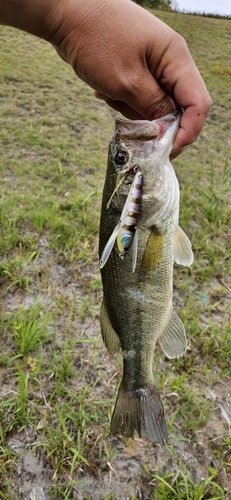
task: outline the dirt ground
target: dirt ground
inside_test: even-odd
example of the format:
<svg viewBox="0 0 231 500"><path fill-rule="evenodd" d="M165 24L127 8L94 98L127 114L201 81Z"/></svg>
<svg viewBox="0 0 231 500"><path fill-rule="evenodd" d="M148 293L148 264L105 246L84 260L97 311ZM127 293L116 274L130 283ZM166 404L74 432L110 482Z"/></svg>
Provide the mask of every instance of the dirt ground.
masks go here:
<svg viewBox="0 0 231 500"><path fill-rule="evenodd" d="M80 500L100 500L111 498L119 500L161 498L160 493L156 497L155 492L157 481L153 476L179 475L179 470L187 470L197 485L210 476L211 468L217 469L219 483L226 492L227 500L231 498L229 491L230 475L225 473L222 466L222 461L230 462L230 450L226 450L226 456L218 457L216 443L230 436L230 426L231 398L230 389L224 381L210 382L209 375L202 385L198 376L198 390L212 405L211 417L205 426L191 435L182 431L181 420L175 422L166 447L159 447L137 437L133 440L126 441L119 437L105 440L100 461L99 457L99 445L100 441L97 428L91 428L86 438L89 446L87 460L94 465L91 470L84 464L80 464L71 495L56 498L74 498ZM48 500L55 497L49 495L49 489L53 490L55 482L54 471L39 443L40 439L39 429L27 427L24 430L10 435L8 445L17 457L15 473L12 483L12 499L35 500ZM52 253L50 253L50 273L49 284L40 299L43 302L55 300L49 296L49 287L57 287L58 292L70 296L75 293L76 300L84 295L84 284L98 274L97 262L82 269L82 280L72 281L71 270L66 268L52 260ZM179 394L175 392L169 393L169 379L175 375L170 362L161 355L158 365L158 372L165 377L164 387L161 393L165 408L167 421L169 421L181 402ZM118 379L118 365L116 359L108 355L101 341L98 342L99 355L106 370L109 383L105 393L105 384L99 383L95 397L102 400L115 394L115 378ZM5 299L6 310L13 310L21 304L28 308L37 297L35 285L31 293L8 293ZM84 333L98 340L100 335L99 316L99 303L94 318L86 317L84 323L79 325ZM1 396L11 393L11 388L5 371L1 368ZM182 296L176 290L175 297L176 308L181 306ZM36 264L39 268L43 263L42 251ZM84 358L88 356L90 348L84 346L83 351ZM231 292L227 290L225 300L230 301ZM94 365L92 371L92 384L96 375ZM208 487L207 495L199 498L211 498ZM213 290L220 285L214 281ZM62 331L62 320L58 327ZM78 390L78 381L76 381L76 390ZM63 482L67 481L64 473ZM108 451L109 445L112 453ZM105 420L109 419L107 414Z"/></svg>

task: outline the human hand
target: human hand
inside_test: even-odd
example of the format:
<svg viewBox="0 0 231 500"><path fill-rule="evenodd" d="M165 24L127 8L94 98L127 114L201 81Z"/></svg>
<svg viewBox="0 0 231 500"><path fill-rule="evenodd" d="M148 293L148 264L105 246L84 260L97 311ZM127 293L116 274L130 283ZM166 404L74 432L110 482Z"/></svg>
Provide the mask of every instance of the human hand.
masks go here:
<svg viewBox="0 0 231 500"><path fill-rule="evenodd" d="M105 100L109 106L131 119L154 119L173 111L177 106L185 109L175 141L172 156L177 156L185 146L193 142L201 131L212 102L204 83L193 61L184 39L165 24L145 10L129 0L84 0L84 2L71 0L72 9L65 9L64 25L60 28L62 36L57 44L57 49L60 55L72 65L77 75L94 89L96 96Z"/></svg>
<svg viewBox="0 0 231 500"><path fill-rule="evenodd" d="M184 39L164 23L144 9L129 0L2 0L0 10L0 23L17 27L51 42L61 57L71 64L77 75L95 90L95 96L103 99L114 109L131 119L155 119L171 112L177 107L184 108L179 130L176 136L172 156L177 156L185 146L193 142L201 131L212 102L204 83L193 61Z"/></svg>

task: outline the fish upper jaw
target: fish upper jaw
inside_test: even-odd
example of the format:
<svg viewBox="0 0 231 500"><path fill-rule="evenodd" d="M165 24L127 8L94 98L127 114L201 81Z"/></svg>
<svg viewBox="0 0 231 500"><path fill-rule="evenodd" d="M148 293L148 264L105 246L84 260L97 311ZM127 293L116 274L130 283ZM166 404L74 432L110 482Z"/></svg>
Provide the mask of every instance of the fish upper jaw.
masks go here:
<svg viewBox="0 0 231 500"><path fill-rule="evenodd" d="M143 141L151 140L157 137L161 138L167 131L171 129L171 133L170 135L175 134L178 129L182 113L182 110L175 110L174 112L163 117L155 120L125 120L121 118L116 119L115 123L116 127L116 133L123 139L127 140L137 139Z"/></svg>
<svg viewBox="0 0 231 500"><path fill-rule="evenodd" d="M144 120L132 120L116 119L116 130L113 139L114 143L120 144L121 148L129 144L132 154L135 155L134 148L142 155L143 151L146 156L155 150L164 151L167 158L170 154L175 136L178 129L182 112L177 110L172 113L161 118L152 121Z"/></svg>
<svg viewBox="0 0 231 500"><path fill-rule="evenodd" d="M162 118L150 121L144 120L130 120L116 119L116 129L110 144L109 151L109 156L113 166L114 173L117 175L126 172L133 164L137 163L142 172L143 163L150 157L150 162L152 162L152 155L156 165L160 166L167 161L171 152L175 136L179 126L181 115L181 111L178 110Z"/></svg>

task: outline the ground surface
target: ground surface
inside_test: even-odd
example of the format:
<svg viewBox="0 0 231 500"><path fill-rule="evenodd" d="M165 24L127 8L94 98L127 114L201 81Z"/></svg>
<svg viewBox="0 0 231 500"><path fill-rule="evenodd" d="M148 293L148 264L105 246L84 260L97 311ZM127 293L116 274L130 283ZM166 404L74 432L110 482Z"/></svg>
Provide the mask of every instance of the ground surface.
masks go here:
<svg viewBox="0 0 231 500"><path fill-rule="evenodd" d="M195 254L195 263L190 271L176 267L174 274L174 303L185 324L189 345L186 357L172 362L165 360L160 350L156 351L154 373L164 404L169 430L169 443L164 449L137 438L129 440L110 437L109 424L122 367L120 355L109 356L101 340L99 322L99 311L102 294L97 254L100 205L109 141L112 133L115 114L93 98L92 91L76 79L72 72L44 42L7 28L1 28L0 146L1 194L0 282L1 286L0 361L0 497L4 499L42 500L55 499L101 500L105 499L229 499L231 476L231 356L230 301L231 297L230 206L231 138L230 134L231 58L227 43L230 38L230 21L174 14L161 13L161 18L184 35L214 100L214 106L199 140L184 152L174 163L181 187L181 225L191 239Z"/></svg>

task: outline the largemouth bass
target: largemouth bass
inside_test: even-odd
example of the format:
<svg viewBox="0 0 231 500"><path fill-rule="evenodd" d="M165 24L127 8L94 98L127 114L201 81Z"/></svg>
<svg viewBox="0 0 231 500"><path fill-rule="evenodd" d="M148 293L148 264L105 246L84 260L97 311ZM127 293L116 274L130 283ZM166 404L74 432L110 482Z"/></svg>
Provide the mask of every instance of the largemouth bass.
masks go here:
<svg viewBox="0 0 231 500"><path fill-rule="evenodd" d="M173 286L173 261L188 267L193 263L193 255L189 239L178 225L180 196L178 182L169 158L175 136L179 126L181 112L176 112L154 121L133 121L117 119L115 132L109 147L108 163L102 201L99 253L101 260L103 251L120 220L135 174L131 166L137 164L143 180L141 210L138 222L138 239L136 269L132 273L132 249L122 260L115 245L101 269L103 288L103 300L101 310L101 329L103 339L109 351L115 352L122 348L123 364L123 376L119 389L111 423L111 431L113 435L121 434L132 438L136 429L139 436L164 445L167 440L167 430L162 403L154 380L152 367L155 347L158 341L165 355L171 359L185 354L187 345L184 327L172 304ZM121 182L125 172L126 180Z"/></svg>

